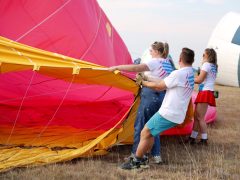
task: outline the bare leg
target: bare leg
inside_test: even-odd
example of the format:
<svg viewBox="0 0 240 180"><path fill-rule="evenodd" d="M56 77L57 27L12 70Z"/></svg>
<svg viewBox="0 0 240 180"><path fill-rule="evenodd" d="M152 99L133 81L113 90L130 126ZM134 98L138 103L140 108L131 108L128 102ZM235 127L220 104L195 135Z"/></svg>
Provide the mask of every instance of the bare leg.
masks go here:
<svg viewBox="0 0 240 180"><path fill-rule="evenodd" d="M194 131L198 132L199 128L199 122L197 118L197 105L198 105L197 103L195 109L194 114L194 118L193 131Z"/></svg>
<svg viewBox="0 0 240 180"><path fill-rule="evenodd" d="M198 130L194 128L198 128L198 126L199 126L201 134L202 133L207 133L207 127L204 117L205 119L205 115L207 111L208 105L207 103L198 103L196 106L195 110L194 119L194 125L193 129L196 131Z"/></svg>
<svg viewBox="0 0 240 180"><path fill-rule="evenodd" d="M150 151L154 143L154 138L151 134L148 128L145 126L141 132L141 136L140 140L136 153L136 157L141 158L148 152Z"/></svg>

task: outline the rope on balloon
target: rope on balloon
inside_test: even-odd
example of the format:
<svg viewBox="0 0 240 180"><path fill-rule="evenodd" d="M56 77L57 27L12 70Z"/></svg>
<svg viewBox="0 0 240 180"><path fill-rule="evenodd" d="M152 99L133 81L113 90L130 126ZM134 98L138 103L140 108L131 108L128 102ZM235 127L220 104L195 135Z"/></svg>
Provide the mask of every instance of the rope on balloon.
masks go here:
<svg viewBox="0 0 240 180"><path fill-rule="evenodd" d="M38 27L42 24L48 20L56 14L66 6L71 0L69 0L66 2L60 7L56 10L43 20L39 23L33 27L21 36L14 41L18 41L17 42L23 38Z"/></svg>
<svg viewBox="0 0 240 180"><path fill-rule="evenodd" d="M75 77L75 75L73 75L70 83L66 91L66 92L63 97L60 103L57 108L52 117L48 122L44 128L42 130L37 136L37 137L33 139L30 143L31 144L36 140L41 137L41 136L48 127L54 118L58 111L62 105L72 85Z"/></svg>
<svg viewBox="0 0 240 180"><path fill-rule="evenodd" d="M28 92L32 83L34 76L36 73L36 71L33 71L31 78L25 93L23 97L17 113L17 115L14 121L14 124L11 130L11 132L7 140L6 144L8 144L10 140L16 125L16 123L19 117L21 109L22 109L23 103Z"/></svg>
<svg viewBox="0 0 240 180"><path fill-rule="evenodd" d="M100 7L99 10L100 8L100 13L99 18L97 30L95 35L89 46L82 56L81 57L80 59L83 59L93 45L97 37L99 31L101 20L102 15L102 11Z"/></svg>

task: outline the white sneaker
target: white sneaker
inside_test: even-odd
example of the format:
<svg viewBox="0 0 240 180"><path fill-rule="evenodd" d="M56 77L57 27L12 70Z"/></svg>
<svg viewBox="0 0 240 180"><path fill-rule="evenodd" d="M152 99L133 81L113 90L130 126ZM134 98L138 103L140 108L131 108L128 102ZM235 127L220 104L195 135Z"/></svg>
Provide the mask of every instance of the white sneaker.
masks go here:
<svg viewBox="0 0 240 180"><path fill-rule="evenodd" d="M158 164L162 163L163 162L161 156L160 155L158 156L153 156L153 163Z"/></svg>

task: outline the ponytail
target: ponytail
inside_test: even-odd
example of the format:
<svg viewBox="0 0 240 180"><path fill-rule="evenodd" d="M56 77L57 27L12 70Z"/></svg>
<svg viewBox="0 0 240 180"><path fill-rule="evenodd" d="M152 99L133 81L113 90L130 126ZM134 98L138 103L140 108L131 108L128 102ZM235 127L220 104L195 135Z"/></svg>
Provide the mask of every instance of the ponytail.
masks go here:
<svg viewBox="0 0 240 180"><path fill-rule="evenodd" d="M164 43L156 41L157 42L155 42L151 45L153 49L158 51L159 52L161 57L163 58L167 58L169 53L169 47L168 43Z"/></svg>
<svg viewBox="0 0 240 180"><path fill-rule="evenodd" d="M163 58L167 58L169 53L169 47L168 43L165 42L163 45L164 47L163 53L162 54Z"/></svg>

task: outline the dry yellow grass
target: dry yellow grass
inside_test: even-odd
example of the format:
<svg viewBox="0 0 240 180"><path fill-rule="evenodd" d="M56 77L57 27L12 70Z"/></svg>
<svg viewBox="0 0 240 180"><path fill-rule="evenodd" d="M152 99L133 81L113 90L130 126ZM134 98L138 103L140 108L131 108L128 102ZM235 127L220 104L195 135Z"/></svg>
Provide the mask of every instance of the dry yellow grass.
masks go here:
<svg viewBox="0 0 240 180"><path fill-rule="evenodd" d="M181 142L183 137L162 137L162 156L165 163L162 165L151 165L151 169L140 171L123 171L117 167L123 162L123 158L129 155L130 150L130 146L121 146L113 147L108 155L100 157L79 159L69 162L50 165L41 167L27 168L19 168L0 174L0 179L200 179L240 179L240 116L240 88L236 88L220 86L216 86L216 88L220 93L220 97L217 101L217 105L218 117L216 122L208 127L209 133L209 146L207 147L191 146L178 143Z"/></svg>

